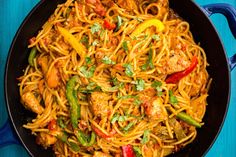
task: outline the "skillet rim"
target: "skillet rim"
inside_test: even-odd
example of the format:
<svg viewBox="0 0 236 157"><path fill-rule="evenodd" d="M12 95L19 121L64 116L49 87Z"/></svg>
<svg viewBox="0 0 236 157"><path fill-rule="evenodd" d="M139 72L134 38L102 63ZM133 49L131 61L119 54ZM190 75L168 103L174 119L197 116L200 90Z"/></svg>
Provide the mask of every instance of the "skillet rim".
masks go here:
<svg viewBox="0 0 236 157"><path fill-rule="evenodd" d="M206 156L207 154L210 150L216 141L219 136L225 122L229 107L230 100L231 96L231 72L229 62L225 48L221 38L215 26L210 18L210 16L207 16L206 11L199 5L194 1L192 0L189 1L194 4L197 9L199 9L203 15L207 20L210 24L214 32L217 36L220 43L219 47L220 46L221 46L223 50L224 55L224 59L226 62L227 66L227 70L228 76L227 74L228 80L228 85L227 83L228 89L228 95L226 104L223 118L220 125L219 124L219 128L212 141L211 142L211 143L201 156ZM170 0L173 1L175 0ZM191 26L190 29L191 31ZM215 70L217 70L216 68Z"/></svg>
<svg viewBox="0 0 236 157"><path fill-rule="evenodd" d="M48 0L40 0L31 10L26 16L18 28L18 29L11 43L8 53L7 60L5 65L4 82L4 88L5 100L9 117L10 117L11 125L12 125L14 129L14 133L16 133L18 138L20 141L20 142L26 150L27 152L30 156L34 156L31 151L25 143L23 138L21 136L16 127L14 120L12 116L12 113L10 108L10 104L8 98L9 98L8 89L8 73L9 69L10 59L13 55L13 49L15 45L16 41L24 26L29 20L29 19L41 5L47 1Z"/></svg>
<svg viewBox="0 0 236 157"><path fill-rule="evenodd" d="M21 143L27 151L30 156L35 156L31 152L30 148L24 143L24 139L22 138L15 125L15 124L10 107L9 98L10 97L8 93L8 73L9 69L10 59L13 55L13 49L16 43L16 41L19 35L24 27L25 23L29 21L29 19L42 4L47 2L47 0L40 0L26 16L23 21L18 28L18 29L12 41L9 49L5 66L4 79L4 90L5 100L9 117L10 117L11 124L13 127L15 132L20 140ZM228 112L231 94L231 75L230 71L229 62L227 58L227 53L226 53L224 45L213 23L210 19L205 13L203 9L195 2L191 0L191 4L192 2L198 10L199 9L204 16L210 24L213 29L214 32L217 36L221 46L223 50L223 52L227 66L227 70L228 76L227 74L228 80L228 85L227 83L228 89L228 95L224 113L223 119L222 119L216 134L211 142L211 144L207 147L202 155L203 156L205 156L209 151L212 147L216 141L219 135L222 130Z"/></svg>

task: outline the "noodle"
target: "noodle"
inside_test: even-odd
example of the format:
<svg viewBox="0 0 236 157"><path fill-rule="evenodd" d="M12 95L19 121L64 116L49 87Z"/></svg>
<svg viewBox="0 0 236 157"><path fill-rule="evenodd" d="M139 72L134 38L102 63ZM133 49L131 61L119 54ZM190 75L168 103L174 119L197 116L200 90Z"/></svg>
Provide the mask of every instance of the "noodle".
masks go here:
<svg viewBox="0 0 236 157"><path fill-rule="evenodd" d="M133 147L130 151L138 156L165 156L177 151L193 141L197 135L197 129L203 125L202 120L206 110L208 91L211 81L206 70L208 65L204 50L194 40L188 23L182 19L169 8L167 0L162 1L134 0L127 1L123 0L114 1L92 0L81 1L67 0L64 4L60 4L36 36L30 39L29 48L37 47L37 53L35 57L29 59L33 65L28 65L23 76L19 77L19 89L22 104L28 109L37 114L32 121L23 126L31 130L33 134L37 136L36 142L46 148L52 146L56 156L118 156L127 153L126 147Z"/></svg>

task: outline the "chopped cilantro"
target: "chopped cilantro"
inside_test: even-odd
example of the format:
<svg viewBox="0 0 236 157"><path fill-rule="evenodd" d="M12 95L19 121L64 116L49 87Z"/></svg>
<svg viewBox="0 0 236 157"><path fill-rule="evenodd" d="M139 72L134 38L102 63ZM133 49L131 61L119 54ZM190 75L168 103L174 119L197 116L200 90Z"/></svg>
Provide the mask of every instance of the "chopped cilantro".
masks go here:
<svg viewBox="0 0 236 157"><path fill-rule="evenodd" d="M80 150L80 149L79 145L73 142L68 142L69 147L75 152L79 152Z"/></svg>
<svg viewBox="0 0 236 157"><path fill-rule="evenodd" d="M66 132L62 132L62 134L61 135L57 135L57 138L63 142L65 143L69 142L67 140L68 138L68 134Z"/></svg>
<svg viewBox="0 0 236 157"><path fill-rule="evenodd" d="M131 64L130 64L127 63L123 65L123 67L127 68L125 70L125 74L130 77L132 77L134 75L133 68Z"/></svg>
<svg viewBox="0 0 236 157"><path fill-rule="evenodd" d="M113 124L117 121L122 122L126 121L128 118L128 116L124 115L119 116L118 113L115 113L112 118L111 121L112 125Z"/></svg>
<svg viewBox="0 0 236 157"><path fill-rule="evenodd" d="M119 117L118 113L115 113L111 119L111 123L114 124L117 120L118 122Z"/></svg>
<svg viewBox="0 0 236 157"><path fill-rule="evenodd" d="M89 41L88 36L83 36L80 41L81 43L85 45L86 48L89 48Z"/></svg>
<svg viewBox="0 0 236 157"><path fill-rule="evenodd" d="M176 97L175 95L174 97L172 90L170 90L169 93L169 101L172 105L176 105L178 102L178 101Z"/></svg>
<svg viewBox="0 0 236 157"><path fill-rule="evenodd" d="M130 95L127 95L123 96L117 97L122 100L126 99L135 98L137 96Z"/></svg>
<svg viewBox="0 0 236 157"><path fill-rule="evenodd" d="M154 67L152 59L153 55L153 50L150 48L148 56L148 59L146 63L142 66L141 67L142 70L147 70L149 68L153 69Z"/></svg>
<svg viewBox="0 0 236 157"><path fill-rule="evenodd" d="M119 16L117 16L117 25L115 31L116 32L119 30L122 24L122 18Z"/></svg>
<svg viewBox="0 0 236 157"><path fill-rule="evenodd" d="M102 27L101 26L100 24L96 23L94 23L91 27L91 33L93 34L100 31Z"/></svg>
<svg viewBox="0 0 236 157"><path fill-rule="evenodd" d="M95 46L99 44L99 41L98 40L94 40L92 44L92 46Z"/></svg>
<svg viewBox="0 0 236 157"><path fill-rule="evenodd" d="M128 125L123 128L124 131L128 131L135 123L136 122L130 122Z"/></svg>
<svg viewBox="0 0 236 157"><path fill-rule="evenodd" d="M157 90L157 95L160 96L162 95L162 86L161 88L162 84L162 83L158 81L154 81L151 86Z"/></svg>
<svg viewBox="0 0 236 157"><path fill-rule="evenodd" d="M142 101L140 99L136 98L134 100L134 104L137 105L143 104L142 103Z"/></svg>
<svg viewBox="0 0 236 157"><path fill-rule="evenodd" d="M105 31L106 30L102 29L99 35L101 39L104 35Z"/></svg>
<svg viewBox="0 0 236 157"><path fill-rule="evenodd" d="M57 122L61 129L62 127L62 129L66 128L66 125L64 124L63 117L59 117L57 120Z"/></svg>
<svg viewBox="0 0 236 157"><path fill-rule="evenodd" d="M128 116L123 115L121 116L120 116L118 120L119 122L123 122L127 120L128 118Z"/></svg>
<svg viewBox="0 0 236 157"><path fill-rule="evenodd" d="M157 41L161 40L160 39L160 36L155 34L152 36L152 40L153 39Z"/></svg>
<svg viewBox="0 0 236 157"><path fill-rule="evenodd" d="M146 144L149 140L149 136L150 132L149 130L145 130L143 136L142 140L141 141L142 144Z"/></svg>
<svg viewBox="0 0 236 157"><path fill-rule="evenodd" d="M140 148L136 146L133 146L133 149L135 153L136 157L142 157L142 152Z"/></svg>
<svg viewBox="0 0 236 157"><path fill-rule="evenodd" d="M100 85L99 87L95 82L91 82L84 88L82 87L78 89L79 91L79 92L88 94L89 93L93 93L91 92L97 91L101 89Z"/></svg>
<svg viewBox="0 0 236 157"><path fill-rule="evenodd" d="M145 81L143 79L139 79L135 81L136 86L136 90L139 91L140 91L144 90L145 86Z"/></svg>
<svg viewBox="0 0 236 157"><path fill-rule="evenodd" d="M126 53L128 50L128 43L129 42L125 41L122 43L122 47L125 51Z"/></svg>
<svg viewBox="0 0 236 157"><path fill-rule="evenodd" d="M91 64L92 63L91 58L92 57L86 57L85 60L86 64Z"/></svg>
<svg viewBox="0 0 236 157"><path fill-rule="evenodd" d="M103 63L106 64L110 64L112 65L117 64L108 57L106 55L102 60Z"/></svg>
<svg viewBox="0 0 236 157"><path fill-rule="evenodd" d="M93 66L92 66L89 68L86 67L88 66L84 66L80 67L80 72L85 76L83 77L89 78L93 77L96 67L94 64Z"/></svg>
<svg viewBox="0 0 236 157"><path fill-rule="evenodd" d="M139 22L143 22L143 19L142 19L138 17L136 17L135 20L137 20Z"/></svg>

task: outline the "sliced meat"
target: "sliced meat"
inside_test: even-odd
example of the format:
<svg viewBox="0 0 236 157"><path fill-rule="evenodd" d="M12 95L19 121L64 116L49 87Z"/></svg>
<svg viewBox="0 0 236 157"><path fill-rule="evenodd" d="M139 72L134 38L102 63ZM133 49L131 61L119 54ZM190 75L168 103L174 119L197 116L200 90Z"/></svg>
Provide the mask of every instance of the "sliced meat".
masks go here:
<svg viewBox="0 0 236 157"><path fill-rule="evenodd" d="M108 106L109 95L105 94L107 93L99 92L95 92L91 93L91 94L89 98L90 106L89 106L91 111L94 115L104 117L102 116L107 116L107 115L109 112L109 104Z"/></svg>
<svg viewBox="0 0 236 157"><path fill-rule="evenodd" d="M162 99L158 97L155 97L153 98L149 101L144 102L143 105L145 109L145 113L149 118L150 119L156 120L160 119L164 120L166 119L168 115L167 116L167 112L163 104L163 103Z"/></svg>
<svg viewBox="0 0 236 157"><path fill-rule="evenodd" d="M40 104L38 100L36 98L32 92L27 92L22 95L22 100L26 108L38 114L41 114L44 110L44 109Z"/></svg>

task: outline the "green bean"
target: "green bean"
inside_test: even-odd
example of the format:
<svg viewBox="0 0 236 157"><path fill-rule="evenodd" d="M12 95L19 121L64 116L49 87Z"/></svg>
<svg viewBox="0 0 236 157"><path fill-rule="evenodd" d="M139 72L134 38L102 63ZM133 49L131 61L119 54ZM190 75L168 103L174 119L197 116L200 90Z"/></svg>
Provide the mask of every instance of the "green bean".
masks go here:
<svg viewBox="0 0 236 157"><path fill-rule="evenodd" d="M95 140L96 136L94 132L91 133L91 135L90 140L87 135L85 135L82 131L78 130L80 131L76 132L76 136L78 140L83 146L87 147L92 146L95 142Z"/></svg>
<svg viewBox="0 0 236 157"><path fill-rule="evenodd" d="M67 81L66 90L66 97L69 103L70 107L70 115L71 121L73 128L77 128L78 127L77 124L78 120L80 117L80 106L78 102L77 93L78 92L74 89L76 85L77 79L78 81L78 76L73 76L73 78L72 76L68 82Z"/></svg>
<svg viewBox="0 0 236 157"><path fill-rule="evenodd" d="M201 128L201 124L199 123L195 120L189 115L184 112L181 112L177 114L176 117L190 125L195 126L197 128Z"/></svg>
<svg viewBox="0 0 236 157"><path fill-rule="evenodd" d="M34 60L36 56L37 52L37 48L35 47L33 47L30 52L28 59L28 63L32 66L34 66Z"/></svg>

